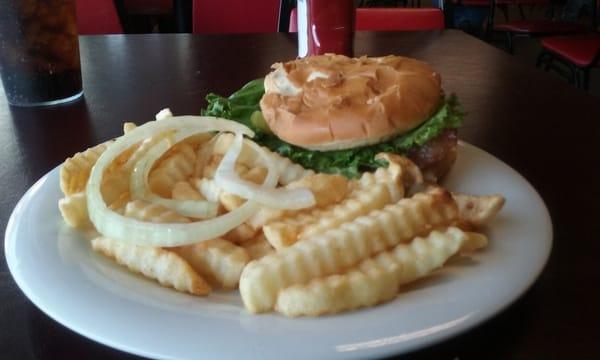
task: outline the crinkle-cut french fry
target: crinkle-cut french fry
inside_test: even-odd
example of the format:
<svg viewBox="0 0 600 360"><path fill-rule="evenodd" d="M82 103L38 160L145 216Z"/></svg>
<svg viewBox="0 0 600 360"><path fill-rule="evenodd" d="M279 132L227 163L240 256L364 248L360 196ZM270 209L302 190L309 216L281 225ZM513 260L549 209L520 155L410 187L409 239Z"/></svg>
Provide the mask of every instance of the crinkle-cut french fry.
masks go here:
<svg viewBox="0 0 600 360"><path fill-rule="evenodd" d="M379 168L373 173L367 172L363 173L359 180L360 186L365 187L380 183L385 184L388 188L392 202L395 202L404 197L403 173L404 173L403 169L400 163L396 162L396 158L390 156L384 153L377 156L388 161L388 166L384 168L383 167Z"/></svg>
<svg viewBox="0 0 600 360"><path fill-rule="evenodd" d="M137 127L137 126L135 123L131 122L124 122L123 125L123 133L126 134Z"/></svg>
<svg viewBox="0 0 600 360"><path fill-rule="evenodd" d="M228 151L234 141L235 135L227 133L221 133L217 138L213 148L213 154L222 156ZM252 153L244 143L243 147L239 158L238 156L238 161L243 162L249 165L255 165L256 156L255 158ZM242 158L241 155L245 155Z"/></svg>
<svg viewBox="0 0 600 360"><path fill-rule="evenodd" d="M262 184L264 181L267 175L267 169L264 167L253 167L255 168L250 168L243 174L241 174L241 178L248 181L252 182L256 184Z"/></svg>
<svg viewBox="0 0 600 360"><path fill-rule="evenodd" d="M165 139L169 138L173 135L173 131L164 131L147 138L139 143L135 144L120 154L116 158L108 168L105 173L105 176L114 172L121 172L120 176L128 178L130 173L141 158L149 150L159 142ZM163 157L163 159L168 157L173 153L180 152L180 144L175 144Z"/></svg>
<svg viewBox="0 0 600 360"><path fill-rule="evenodd" d="M487 247L488 239L486 235L480 233L474 232L464 232L467 236L461 248L461 253L470 253Z"/></svg>
<svg viewBox="0 0 600 360"><path fill-rule="evenodd" d="M114 161L108 166L105 172L105 175L118 171L126 170L127 171L131 170L131 165L137 161L142 154L146 151L149 146L143 147L144 142L137 144L135 144L128 149L124 151L116 157Z"/></svg>
<svg viewBox="0 0 600 360"><path fill-rule="evenodd" d="M203 169L202 174L203 178L213 179L216 171L223 157L222 155L217 154L212 156L211 156ZM235 169L238 174L244 173L248 171L248 167L243 164L238 162L234 165Z"/></svg>
<svg viewBox="0 0 600 360"><path fill-rule="evenodd" d="M196 152L196 162L194 168L194 177L198 178L207 177L207 175L214 175L215 170L223 156L221 155L214 155L213 151L219 139L220 135L212 135L211 133L211 137L207 139L198 146ZM206 170L206 167L210 164L211 168Z"/></svg>
<svg viewBox="0 0 600 360"><path fill-rule="evenodd" d="M129 179L133 166L133 165L150 146L143 142L140 144L136 144L119 155L117 157L107 168L104 173L102 179L101 192L106 203L110 204L123 195L123 193L129 191Z"/></svg>
<svg viewBox="0 0 600 360"><path fill-rule="evenodd" d="M376 159L382 159L390 163L395 163L399 165L402 169L402 180L405 188L409 188L415 185L422 184L424 180L422 173L420 169L413 161L406 157L397 154L389 153L381 153L376 155Z"/></svg>
<svg viewBox="0 0 600 360"><path fill-rule="evenodd" d="M125 196L124 194L129 193L129 176L130 172L127 171L123 168L119 168L109 173L108 172L102 177L101 191L104 201L108 204L114 203Z"/></svg>
<svg viewBox="0 0 600 360"><path fill-rule="evenodd" d="M118 156L111 166L108 168L107 173L111 173L113 171L121 171L125 173L127 178L139 160L154 146L161 141L172 136L172 131L165 131L143 140ZM177 144L173 147L177 148ZM166 159L166 155L162 157Z"/></svg>
<svg viewBox="0 0 600 360"><path fill-rule="evenodd" d="M304 177L292 182L284 187L289 189L302 188L308 188L313 194L317 202L316 207L325 208L329 206L340 202L347 197L354 184L344 177L340 175L322 174L312 174ZM247 220L248 224L255 229L260 229L267 224L285 217L290 217L300 212L305 212L309 209L295 210L290 210L276 209L261 207L252 217Z"/></svg>
<svg viewBox="0 0 600 360"><path fill-rule="evenodd" d="M265 207L261 207L258 211L253 214L246 222L251 227L256 230L262 229L266 224L277 221L285 216L291 216L298 212L294 210L274 209Z"/></svg>
<svg viewBox="0 0 600 360"><path fill-rule="evenodd" d="M113 202L108 205L109 209L116 212L120 214L124 214L125 208L128 202L132 201L129 191L122 193L120 197L118 198Z"/></svg>
<svg viewBox="0 0 600 360"><path fill-rule="evenodd" d="M187 223L191 221L188 218L181 215L176 212L175 211L158 204L152 204L142 200L135 200L127 203L125 207L124 215L138 220L156 223Z"/></svg>
<svg viewBox="0 0 600 360"><path fill-rule="evenodd" d="M187 177L189 170L185 163L187 161L193 163L195 156L194 143L200 141L204 141L210 137L210 134L197 134L199 135L187 138L171 147L158 163L158 167L152 171L149 177L150 189L154 185L162 191L159 195L166 197L171 196L171 189L180 177ZM108 183L102 187L102 193L104 198L107 203L114 201L125 192L129 190L129 179L132 171L138 160L159 142L169 137L173 133L168 131L146 139L140 143L135 145L120 155L116 159L107 170L103 178L103 183Z"/></svg>
<svg viewBox="0 0 600 360"><path fill-rule="evenodd" d="M419 235L424 234L437 227L447 226L457 220L459 212L449 192L439 190L428 193L421 193L379 210L375 210L366 216L362 216L320 234L306 238L289 247L280 250L259 260L250 262L244 269L240 283L240 292L246 308L253 313L273 310L279 290L295 284L304 284L312 279L342 272L371 256Z"/></svg>
<svg viewBox="0 0 600 360"><path fill-rule="evenodd" d="M242 243L239 245L246 249L252 261L253 260L259 259L275 251L273 247L267 241L263 234L260 234L256 237L248 241Z"/></svg>
<svg viewBox="0 0 600 360"><path fill-rule="evenodd" d="M70 195L63 197L65 198L60 199L58 203L59 209L64 220L69 226L76 228L84 229L93 227L88 214L86 196L84 191Z"/></svg>
<svg viewBox="0 0 600 360"><path fill-rule="evenodd" d="M131 173L138 160L160 141L168 137L172 133L168 132L163 132L136 144L119 155L107 169L103 175L101 191L105 202L109 204L116 201L123 196L124 192L129 192L129 181ZM190 148L190 145L184 144L176 144L169 152L173 152L164 156L164 160L168 160L173 156L166 156L168 155L184 153L185 147ZM184 148L183 151L178 149Z"/></svg>
<svg viewBox="0 0 600 360"><path fill-rule="evenodd" d="M171 198L175 200L205 200L201 193L196 190L189 182L185 181L181 181L176 183L172 189L171 194Z"/></svg>
<svg viewBox="0 0 600 360"><path fill-rule="evenodd" d="M301 166L292 162L286 157L284 157L272 151L265 147L261 147L267 152L269 158L269 162L274 163L280 175L279 184L286 185L305 176L314 174L314 171L305 169ZM214 145L213 153L221 156L225 154L231 145L234 139L234 134L225 133L220 135ZM260 162L260 157L256 156L253 151L244 149L247 147L244 146L240 155L238 162L245 164L249 167L254 168L252 167L263 166Z"/></svg>
<svg viewBox="0 0 600 360"><path fill-rule="evenodd" d="M96 251L100 252L109 257L115 259L117 263L125 266L134 272L138 272L149 278L154 279L164 286L172 287L181 292L187 292L196 295L207 295L211 291L210 287L204 279L194 271L190 265L183 259L175 253L161 248L135 245L119 242L103 237L99 237L92 240L92 248Z"/></svg>
<svg viewBox="0 0 600 360"><path fill-rule="evenodd" d="M227 211L231 211L239 207L244 204L246 200L238 196L221 190L217 183L216 183L214 179L203 178L201 179L194 179L191 181L195 186L198 191L209 201L218 201ZM244 178L244 174L240 177Z"/></svg>
<svg viewBox="0 0 600 360"><path fill-rule="evenodd" d="M152 191L161 196L167 198L171 195L171 190L177 182L185 180L193 174L196 154L192 146L185 144L178 144L180 151L171 154L159 163L159 164L155 169L151 171L148 177L148 183L151 190Z"/></svg>
<svg viewBox="0 0 600 360"><path fill-rule="evenodd" d="M183 140L182 143L190 146L195 150L193 151L197 154L198 149L203 145L212 139L215 136L211 133L200 133L191 136Z"/></svg>
<svg viewBox="0 0 600 360"><path fill-rule="evenodd" d="M354 186L349 195L341 202L324 209L314 209L297 213L269 223L263 227L266 238L277 250L291 245L300 239L320 233L350 221L360 216L365 215L388 204L397 202L404 194L402 182L402 168L389 157L389 166L385 168L380 168L374 173L365 173ZM251 219L249 223L255 223L256 219ZM256 217L261 215L257 212Z"/></svg>
<svg viewBox="0 0 600 360"><path fill-rule="evenodd" d="M217 168L221 161L223 157L220 155L214 155L209 158L209 159L202 170L202 175L201 177L208 179L213 179ZM239 171L239 166L243 166L236 163L236 170Z"/></svg>
<svg viewBox="0 0 600 360"><path fill-rule="evenodd" d="M266 151L269 151L270 159L275 163L280 175L279 179L279 183L284 186L289 184L294 181L315 173L313 170L303 168L301 165L292 162L289 158L281 156L277 153L271 151L265 147L261 147Z"/></svg>
<svg viewBox="0 0 600 360"><path fill-rule="evenodd" d="M315 316L355 309L360 307L373 306L379 303L390 300L397 295L395 274L399 265L390 262L389 268L382 268L374 261L368 258L363 265L364 271L353 270L346 274L330 276L324 279L317 279L305 286L296 285L281 291L278 297L275 310L289 317L306 316Z"/></svg>
<svg viewBox="0 0 600 360"><path fill-rule="evenodd" d="M228 211L232 211L236 209L244 204L246 200L236 195L223 191L219 192L218 200L223 207ZM237 170L241 178L248 181L254 182L259 184L263 182L267 172L265 168L258 167L250 169L246 168L240 168ZM215 184L217 187L219 186Z"/></svg>
<svg viewBox="0 0 600 360"><path fill-rule="evenodd" d="M374 210L382 207L391 202L388 189L384 184L375 184L371 186L353 191L344 201L329 208L323 209L315 209L309 212L302 212L294 214L290 217L285 217L277 221L270 222L263 227L263 231L269 243L277 249L281 249L292 245L300 239L335 227L341 224L352 220L362 215L365 215Z"/></svg>
<svg viewBox="0 0 600 360"><path fill-rule="evenodd" d="M188 262L196 271L207 279L211 284L228 289L232 289L236 287L238 283L243 269L250 260L250 257L244 248L237 246L224 239L218 238L201 242L200 243L171 249Z"/></svg>
<svg viewBox="0 0 600 360"><path fill-rule="evenodd" d="M90 148L82 152L78 152L71 157L66 159L63 164L60 171L60 187L64 195L70 195L84 191L92 168L100 156L113 141L109 141Z"/></svg>
<svg viewBox="0 0 600 360"><path fill-rule="evenodd" d="M223 236L225 239L234 243L240 244L244 242L248 241L252 239L256 236L257 231L248 225L244 223L231 230Z"/></svg>
<svg viewBox="0 0 600 360"><path fill-rule="evenodd" d="M338 203L344 199L350 190L349 181L346 177L340 175L322 174L315 174L306 176L287 185L286 188L292 189L301 188L308 188L313 194L316 200L316 207L322 208L332 204Z"/></svg>
<svg viewBox="0 0 600 360"><path fill-rule="evenodd" d="M452 192L452 195L458 206L460 219L477 227L482 226L486 224L493 219L503 206L505 202L505 198L500 195L486 195L478 196Z"/></svg>
<svg viewBox="0 0 600 360"><path fill-rule="evenodd" d="M344 274L338 274L312 280L308 284L292 286L281 291L277 297L276 310L288 316L316 316L329 313L335 313L370 306L393 299L397 294L400 286L430 274L434 270L441 267L447 260L459 251L467 239L467 235L458 228L452 227L443 232L433 231L425 238L416 237L411 243L398 245L390 251L386 251L363 261L356 267Z"/></svg>
<svg viewBox="0 0 600 360"><path fill-rule="evenodd" d="M219 195L219 201L222 206L228 211L232 211L236 209L244 204L246 200L236 195L222 191Z"/></svg>
<svg viewBox="0 0 600 360"><path fill-rule="evenodd" d="M202 174L203 178L213 179L216 171L223 157L222 155L213 155L208 161L203 169ZM241 176L249 171L249 167L242 163L237 162L234 166L236 172Z"/></svg>
<svg viewBox="0 0 600 360"><path fill-rule="evenodd" d="M194 166L194 170L193 177L196 178L201 178L205 177L204 174L204 170L209 163L212 158L213 149L219 135L215 135L209 140L205 143L200 146L199 147L196 152L196 161Z"/></svg>

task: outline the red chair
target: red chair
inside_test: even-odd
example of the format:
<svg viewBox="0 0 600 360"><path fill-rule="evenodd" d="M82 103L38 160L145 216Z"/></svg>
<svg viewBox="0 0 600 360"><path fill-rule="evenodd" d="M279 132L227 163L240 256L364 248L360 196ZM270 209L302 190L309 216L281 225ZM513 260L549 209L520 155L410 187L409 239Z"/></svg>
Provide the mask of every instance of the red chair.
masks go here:
<svg viewBox="0 0 600 360"><path fill-rule="evenodd" d="M502 12L503 16L506 21L509 21L509 5L517 5L521 19L521 20L525 20L525 14L523 6L527 6L548 5L548 0L517 0L519 1L511 0L496 0L495 7L499 8ZM492 4L492 0L452 0L451 2L455 5L463 6L480 7L485 7L489 8ZM488 15L488 20L490 28L493 24L494 18L489 16Z"/></svg>
<svg viewBox="0 0 600 360"><path fill-rule="evenodd" d="M356 22L355 27L357 31L407 31L430 30L440 30L445 28L443 12L437 8L356 8ZM297 32L297 12L295 8L291 10L289 32Z"/></svg>
<svg viewBox="0 0 600 360"><path fill-rule="evenodd" d="M537 61L538 68L543 65L546 70L551 68L561 73L561 68L555 66L554 62L558 61L565 65L569 70L568 78L570 83L574 84L578 88L588 89L589 79L589 73L591 68L600 66L600 33L594 33L581 35L548 37L541 40L542 50Z"/></svg>
<svg viewBox="0 0 600 360"><path fill-rule="evenodd" d="M254 33L277 32L278 28L280 8L280 0L193 0L193 33Z"/></svg>
<svg viewBox="0 0 600 360"><path fill-rule="evenodd" d="M494 9L498 4L513 5L550 5L549 0L492 0L490 8L488 25L495 31L502 32L506 34L506 46L509 53L514 53L514 37L526 37L552 35L584 33L589 30L588 26L580 23L563 21L541 20L527 20L509 21L499 24L494 24L493 21L495 13Z"/></svg>
<svg viewBox="0 0 600 360"><path fill-rule="evenodd" d="M76 0L76 12L79 34L83 35L106 34L119 34L123 33L123 29L119 20L118 14L112 0Z"/></svg>

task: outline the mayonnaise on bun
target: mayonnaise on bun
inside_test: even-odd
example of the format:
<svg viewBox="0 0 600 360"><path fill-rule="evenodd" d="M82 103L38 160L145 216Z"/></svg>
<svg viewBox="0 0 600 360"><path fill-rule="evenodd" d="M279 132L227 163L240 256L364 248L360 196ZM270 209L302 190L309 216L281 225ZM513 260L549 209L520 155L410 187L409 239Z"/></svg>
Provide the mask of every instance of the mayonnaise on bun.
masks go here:
<svg viewBox="0 0 600 360"><path fill-rule="evenodd" d="M439 108L442 101L440 76L427 64L414 59L398 56L350 58L342 55L329 54L273 64L273 71L265 77L265 94L259 103L265 120L272 132L286 142L311 150L325 151L347 149L378 143L412 130L431 117Z"/></svg>

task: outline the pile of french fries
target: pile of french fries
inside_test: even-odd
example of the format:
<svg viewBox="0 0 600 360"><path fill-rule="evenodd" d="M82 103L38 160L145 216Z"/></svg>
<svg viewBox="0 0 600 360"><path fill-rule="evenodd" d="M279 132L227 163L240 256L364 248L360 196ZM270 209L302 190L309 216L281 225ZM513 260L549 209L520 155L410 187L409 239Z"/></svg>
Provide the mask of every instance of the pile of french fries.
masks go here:
<svg viewBox="0 0 600 360"><path fill-rule="evenodd" d="M209 295L213 289L239 290L246 309L253 313L277 311L287 316L316 316L371 306L394 299L403 285L430 274L455 256L472 252L487 246L487 237L476 231L489 222L503 206L504 198L498 195L474 196L450 192L434 184L426 184L417 166L405 157L389 154L378 154L389 165L372 173L364 173L358 180L349 180L339 175L319 174L306 170L275 154L270 154L278 161L281 174L279 187L311 189L316 201L315 207L299 210L285 210L262 207L244 223L219 238L179 247L152 247L120 242L99 235L91 241L92 249L114 259L117 263L175 290L196 295ZM180 200L218 200L220 215L240 207L246 200L221 190L214 179L215 170L235 137L230 133L195 135L175 145L159 161L149 174L148 181L151 190L162 197ZM143 221L167 224L200 221L160 205L133 198L130 192L128 159L143 148L143 144L121 154L103 175L101 192L110 209L125 216ZM111 141L76 154L65 161L60 171L60 184L64 196L59 202L60 211L67 225L79 229L94 229L87 212L85 189L92 167ZM242 153L235 167L241 178L261 185L268 170L256 164L251 155ZM128 122L124 127L125 133L136 126Z"/></svg>

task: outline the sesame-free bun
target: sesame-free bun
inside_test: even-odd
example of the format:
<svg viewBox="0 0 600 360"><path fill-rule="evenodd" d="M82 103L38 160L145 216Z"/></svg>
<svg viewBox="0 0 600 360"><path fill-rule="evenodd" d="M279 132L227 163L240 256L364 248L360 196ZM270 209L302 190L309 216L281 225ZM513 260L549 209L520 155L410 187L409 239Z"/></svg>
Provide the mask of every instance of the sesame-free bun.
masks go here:
<svg viewBox="0 0 600 360"><path fill-rule="evenodd" d="M351 58L340 55L327 54L274 64L273 69L265 78L265 94L260 102L262 113L270 129L281 139L304 148L323 151L344 149L377 143L406 132L418 126L438 110L441 100L441 78L429 65L414 59L396 56Z"/></svg>

